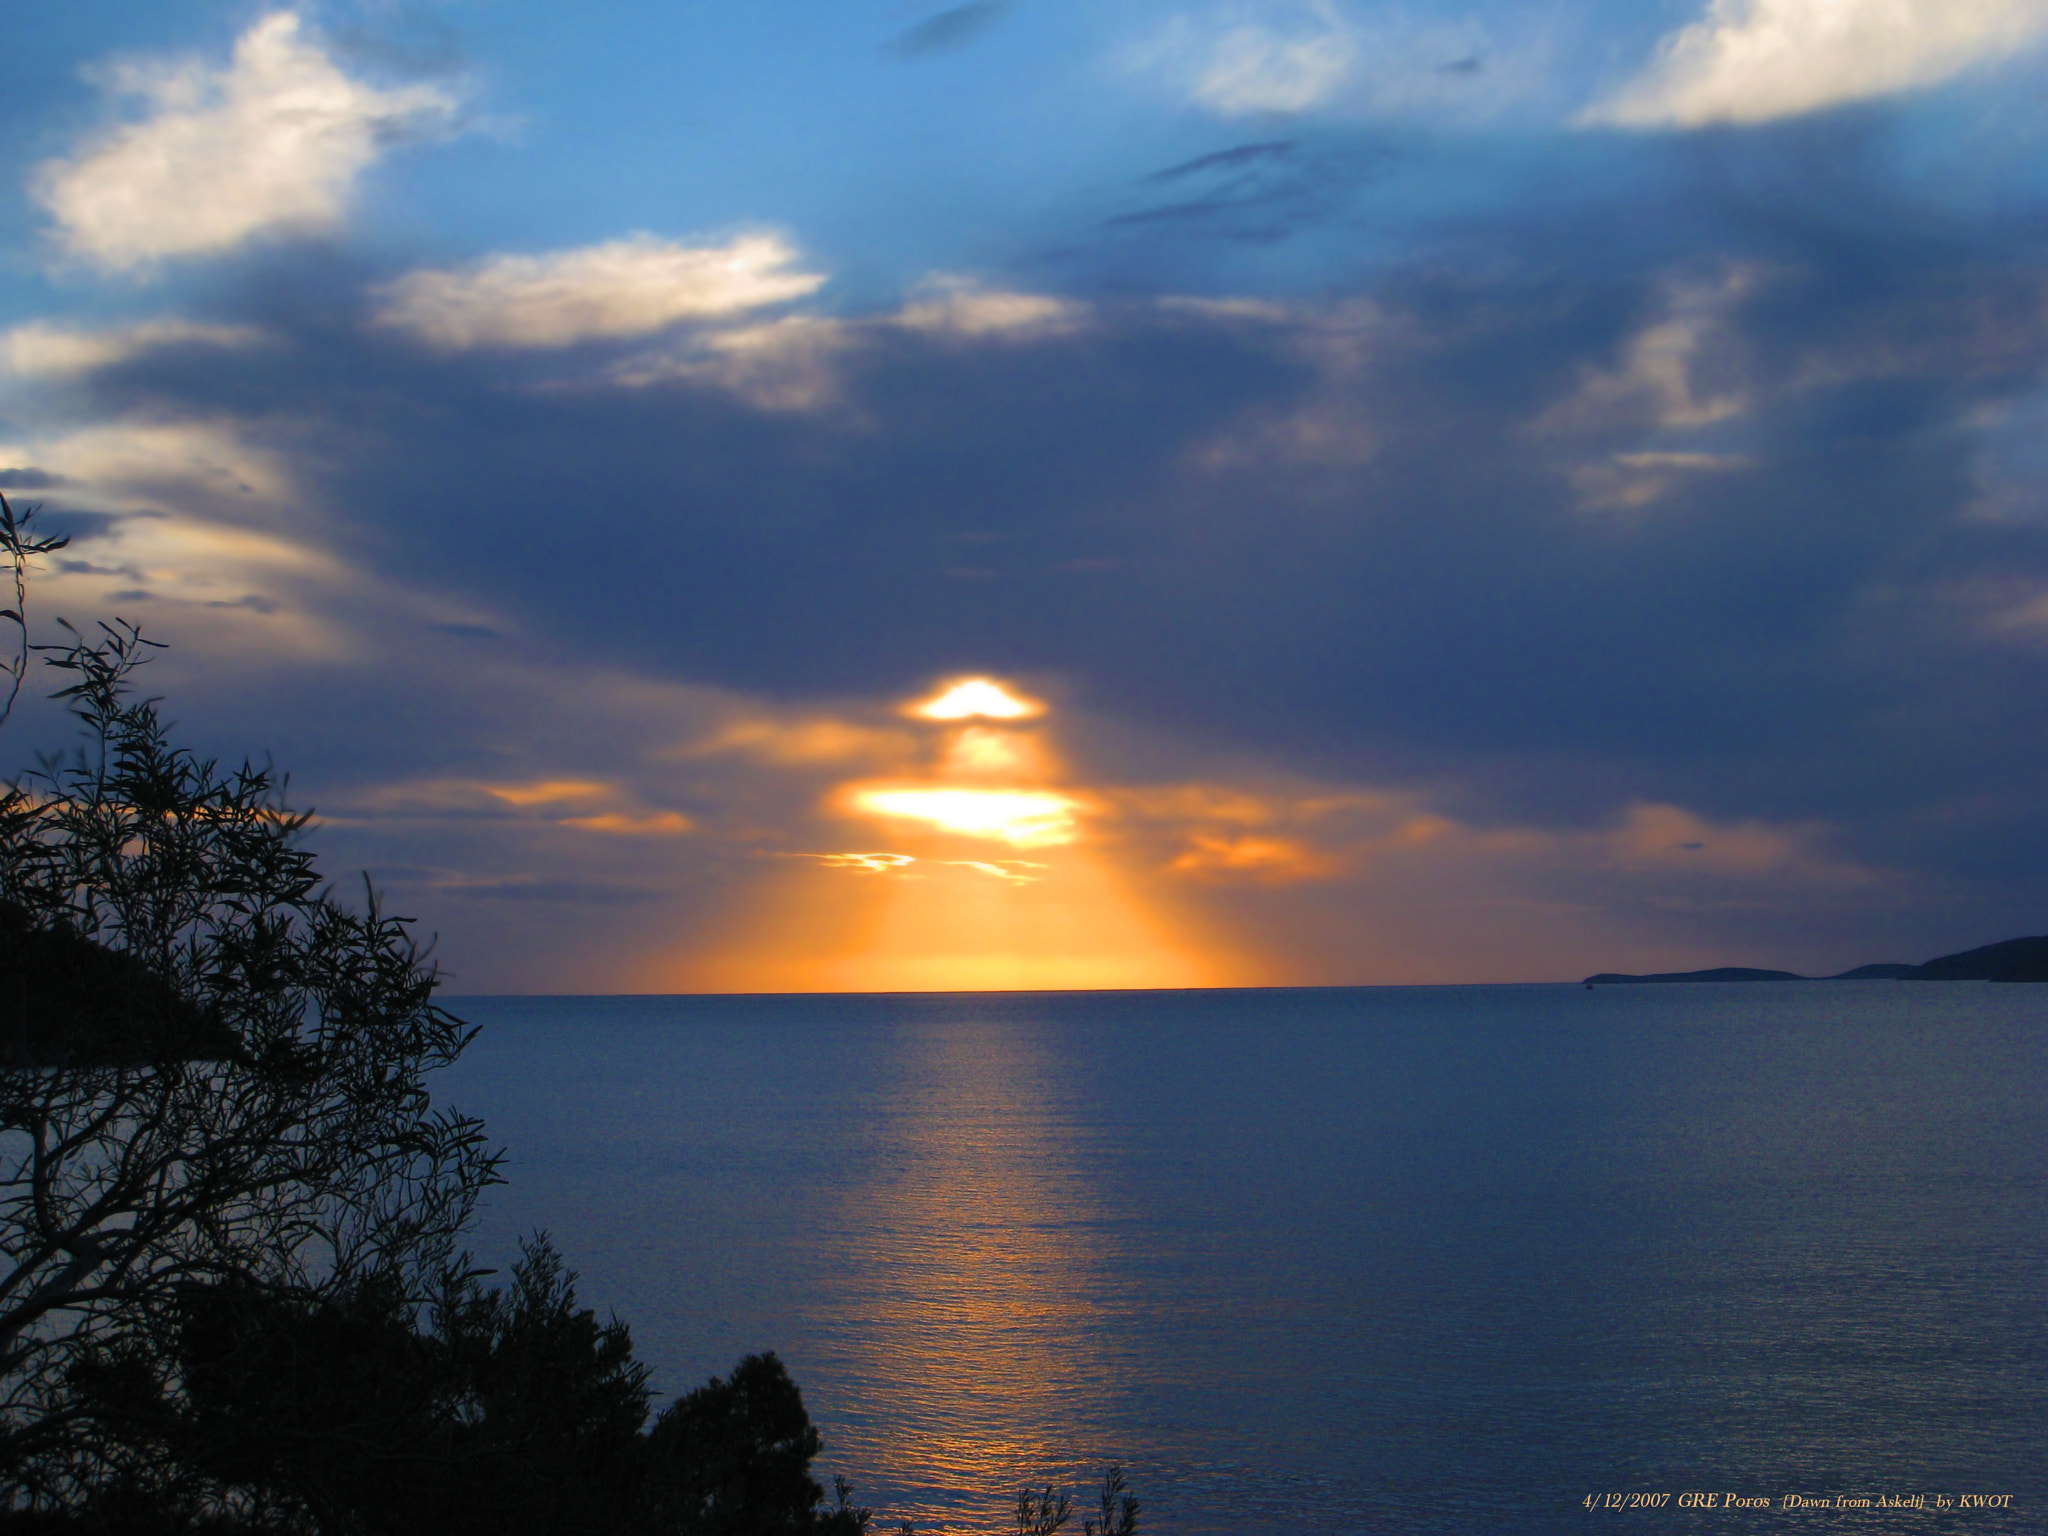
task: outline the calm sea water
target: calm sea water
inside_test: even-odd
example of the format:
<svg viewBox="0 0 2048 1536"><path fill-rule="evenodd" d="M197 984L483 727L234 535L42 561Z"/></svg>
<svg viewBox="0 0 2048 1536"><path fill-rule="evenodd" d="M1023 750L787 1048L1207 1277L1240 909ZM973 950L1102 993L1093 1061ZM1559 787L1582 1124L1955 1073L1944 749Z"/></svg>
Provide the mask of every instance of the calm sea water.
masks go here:
<svg viewBox="0 0 2048 1536"><path fill-rule="evenodd" d="M820 1474L846 1474L891 1530L998 1532L1022 1483L1081 1483L1113 1459L1126 1467L1153 1533L2048 1530L2048 988L1878 982L1723 986L1402 988L1119 994L457 999L483 1033L444 1091L485 1118L512 1161L477 1237L480 1255L502 1261L520 1233L545 1226L581 1272L582 1299L626 1318L663 1391L683 1391L753 1350L775 1349L790 1366L826 1439ZM2013 1495L2011 1510L1784 1512L1785 1496ZM1680 1510L1686 1492L1770 1497L1766 1515ZM1669 1493L1661 1510L1587 1510L1587 1496Z"/></svg>

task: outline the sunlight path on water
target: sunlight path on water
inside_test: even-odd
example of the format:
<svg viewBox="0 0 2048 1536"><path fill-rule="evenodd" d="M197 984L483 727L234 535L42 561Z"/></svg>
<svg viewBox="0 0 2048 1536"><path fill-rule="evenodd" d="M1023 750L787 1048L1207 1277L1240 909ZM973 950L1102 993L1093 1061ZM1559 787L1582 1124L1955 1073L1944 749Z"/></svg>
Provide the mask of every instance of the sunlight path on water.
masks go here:
<svg viewBox="0 0 2048 1536"><path fill-rule="evenodd" d="M448 1090L511 1148L510 1185L495 1195L479 1241L501 1261L518 1231L548 1225L584 1278L584 1298L627 1318L663 1389L680 1390L764 1347L787 1359L827 1440L820 1475L845 1472L888 1519L931 1533L996 1532L1025 1480L1079 1485L1121 1460L1161 1536L1293 1536L1306 1532L1584 1532L1586 1493L1606 1489L1883 1492L1984 1488L2027 1496L2012 1511L1917 1519L1914 1530L2007 1536L2038 1529L2048 1414L2048 1053L2035 989L1878 983L1609 988L1530 987L887 996L468 1000L484 1034ZM1777 1531L1786 1518L1668 1512L1672 1531ZM1862 1517L1803 1512L1804 1531L1863 1531Z"/></svg>

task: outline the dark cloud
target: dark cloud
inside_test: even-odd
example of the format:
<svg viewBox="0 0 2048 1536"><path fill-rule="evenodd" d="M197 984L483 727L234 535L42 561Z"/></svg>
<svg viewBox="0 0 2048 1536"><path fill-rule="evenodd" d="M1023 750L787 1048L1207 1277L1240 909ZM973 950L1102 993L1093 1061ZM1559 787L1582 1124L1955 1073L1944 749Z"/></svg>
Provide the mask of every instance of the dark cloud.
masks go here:
<svg viewBox="0 0 2048 1536"><path fill-rule="evenodd" d="M37 527L44 534L66 538L74 545L105 537L129 517L157 517L155 513L117 514L70 508L44 506L38 510Z"/></svg>
<svg viewBox="0 0 2048 1536"><path fill-rule="evenodd" d="M959 49L976 41L999 23L1010 7L1004 0L975 0L938 13L905 30L888 45L889 50L899 56L910 58Z"/></svg>
<svg viewBox="0 0 2048 1536"><path fill-rule="evenodd" d="M348 509L356 555L396 581L443 589L590 662L787 701L901 697L940 674L975 669L1040 678L1092 712L1221 754L1251 752L1335 779L1411 785L1476 826L1608 825L1631 803L1673 803L1716 821L1824 826L1841 857L1911 873L1922 912L1965 927L2036 900L2048 824L2036 787L2048 730L2039 699L2048 628L2027 606L2048 592L2048 524L1982 517L1973 423L2034 394L2048 340L2048 283L2005 231L1886 234L1868 211L1795 217L1768 198L1731 205L1713 241L1641 228L1644 213L1529 219L1510 259L1463 263L1446 247L1292 308L1097 300L1085 325L978 338L872 326L834 361L834 388L815 410L765 410L701 377L629 389L602 382L602 357L431 356L346 321L347 284L312 306L294 347L130 365L97 383L108 406L140 413L234 414L296 466L318 505ZM1156 221L1237 217L1320 162L1289 141L1235 146L1148 177ZM433 708L453 751L488 734ZM1910 943L1910 913L1896 918L1896 952L1915 955L1965 933ZM1734 938L1764 920L1731 910L1710 918Z"/></svg>
<svg viewBox="0 0 2048 1536"><path fill-rule="evenodd" d="M33 467L0 468L0 491L42 490L65 484L65 478Z"/></svg>
<svg viewBox="0 0 2048 1536"><path fill-rule="evenodd" d="M107 566L84 560L58 559L55 563L56 570L68 574L99 576L119 576L135 582L142 579L142 572L134 566Z"/></svg>
<svg viewBox="0 0 2048 1536"><path fill-rule="evenodd" d="M1134 205L1107 217L1100 226L1105 233L1126 235L1153 227L1178 240L1189 236L1264 244L1276 243L1306 229L1318 228L1345 212L1360 191L1383 177L1399 156L1387 145L1345 143L1310 145L1298 139L1247 143L1197 157L1149 174L1139 180Z"/></svg>
<svg viewBox="0 0 2048 1536"><path fill-rule="evenodd" d="M549 880L516 877L492 881L429 882L425 886L437 895L477 900L584 906L594 903L604 905L637 905L658 899L659 893L637 888L586 881Z"/></svg>
<svg viewBox="0 0 2048 1536"><path fill-rule="evenodd" d="M1296 139L1249 143L1206 154L1149 174L1141 179L1146 183L1166 183L1224 170L1237 171L1261 162L1292 158L1302 147Z"/></svg>
<svg viewBox="0 0 2048 1536"><path fill-rule="evenodd" d="M264 615L279 613L282 605L275 600L258 594L246 594L234 600L208 600L204 606L214 609L244 610Z"/></svg>
<svg viewBox="0 0 2048 1536"><path fill-rule="evenodd" d="M335 56L353 68L400 78L445 78L456 73L468 64L466 43L461 31L427 7L404 5L381 8L374 27L359 23L336 27L325 33L325 42Z"/></svg>

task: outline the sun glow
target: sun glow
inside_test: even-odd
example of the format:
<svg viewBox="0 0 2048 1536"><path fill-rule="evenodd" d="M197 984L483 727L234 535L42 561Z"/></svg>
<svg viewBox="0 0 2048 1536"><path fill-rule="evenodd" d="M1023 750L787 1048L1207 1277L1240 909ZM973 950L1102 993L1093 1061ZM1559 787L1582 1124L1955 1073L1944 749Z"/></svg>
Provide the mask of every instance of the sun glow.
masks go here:
<svg viewBox="0 0 2048 1536"><path fill-rule="evenodd" d="M937 787L855 787L848 792L848 804L854 811L879 818L920 822L945 833L1004 842L1016 848L1057 846L1074 842L1078 834L1077 814L1083 805L1072 797L1050 790Z"/></svg>
<svg viewBox="0 0 2048 1536"><path fill-rule="evenodd" d="M896 710L917 733L908 754L921 768L870 761L869 776L842 781L815 804L821 823L812 835L846 837L837 848L870 851L789 853L777 859L778 872L697 958L647 980L654 985L742 991L906 991L1198 987L1241 980L1235 958L1192 939L1168 887L1142 869L1127 868L1101 822L1112 802L1074 782L1045 721L1046 706L989 678L954 680L933 695Z"/></svg>
<svg viewBox="0 0 2048 1536"><path fill-rule="evenodd" d="M969 678L953 683L931 699L910 706L907 712L917 718L944 722L984 719L1011 721L1037 718L1046 712L1043 702L1014 695L989 678Z"/></svg>
<svg viewBox="0 0 2048 1536"><path fill-rule="evenodd" d="M913 856L888 852L843 852L812 855L829 868L849 869L872 874L884 874L917 862Z"/></svg>

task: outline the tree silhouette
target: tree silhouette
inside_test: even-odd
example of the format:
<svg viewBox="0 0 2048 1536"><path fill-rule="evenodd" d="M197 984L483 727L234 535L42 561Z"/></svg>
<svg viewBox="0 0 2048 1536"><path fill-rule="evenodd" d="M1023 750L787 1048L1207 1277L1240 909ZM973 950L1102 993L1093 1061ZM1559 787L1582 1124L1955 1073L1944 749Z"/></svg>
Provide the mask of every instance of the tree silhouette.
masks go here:
<svg viewBox="0 0 2048 1536"><path fill-rule="evenodd" d="M300 836L309 818L286 807L272 770L245 762L231 771L171 745L153 703L131 696L131 675L152 646L133 626L116 622L49 652L85 741L68 759L50 760L0 797L0 1111L0 1468L32 1501L72 1502L107 1484L168 1487L184 1469L112 1425L78 1383L97 1371L180 1391L180 1342L196 1295L292 1296L312 1304L375 1284L416 1307L441 1289L479 1195L498 1176L479 1121L432 1107L425 1079L458 1056L472 1032L432 1002L434 968L371 892L354 912L326 891Z"/></svg>

